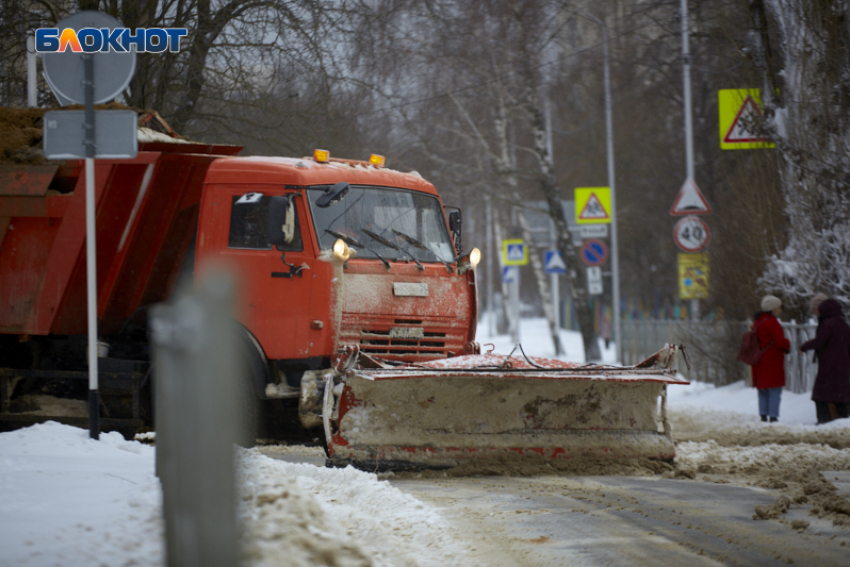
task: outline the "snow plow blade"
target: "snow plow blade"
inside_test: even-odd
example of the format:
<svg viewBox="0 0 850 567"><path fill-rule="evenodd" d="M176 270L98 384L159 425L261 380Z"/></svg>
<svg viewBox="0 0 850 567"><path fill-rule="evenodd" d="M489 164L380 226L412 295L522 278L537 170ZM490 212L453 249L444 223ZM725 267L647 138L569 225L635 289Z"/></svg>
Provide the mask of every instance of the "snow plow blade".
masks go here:
<svg viewBox="0 0 850 567"><path fill-rule="evenodd" d="M642 460L673 461L675 451L666 414L666 385L689 383L668 367L679 347L669 345L642 363L633 367L582 365L541 358L490 354L463 356L409 366L363 368L365 358L350 352L347 369L325 380L335 379L335 387L325 387L323 416L330 466L352 465L365 470L379 471L451 468L461 466L497 470L503 465L515 469L524 463L568 469L591 462ZM372 358L365 363L377 366Z"/></svg>

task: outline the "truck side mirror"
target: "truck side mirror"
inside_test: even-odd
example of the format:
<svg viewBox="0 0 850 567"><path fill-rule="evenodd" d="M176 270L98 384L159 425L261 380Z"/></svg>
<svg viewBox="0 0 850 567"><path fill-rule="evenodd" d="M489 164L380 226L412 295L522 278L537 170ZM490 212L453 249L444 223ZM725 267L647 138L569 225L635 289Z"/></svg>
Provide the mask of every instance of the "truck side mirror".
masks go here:
<svg viewBox="0 0 850 567"><path fill-rule="evenodd" d="M291 196L275 196L270 198L268 222L269 238L269 243L273 245L288 245L293 242L295 234L295 206Z"/></svg>
<svg viewBox="0 0 850 567"><path fill-rule="evenodd" d="M456 252L456 256L460 256L462 252L462 238L461 234L462 218L462 214L460 209L452 206L448 216L449 223L449 227L455 247Z"/></svg>
<svg viewBox="0 0 850 567"><path fill-rule="evenodd" d="M350 185L345 182L339 182L325 190L323 194L315 201L316 207L325 208L337 203L345 197L349 189Z"/></svg>

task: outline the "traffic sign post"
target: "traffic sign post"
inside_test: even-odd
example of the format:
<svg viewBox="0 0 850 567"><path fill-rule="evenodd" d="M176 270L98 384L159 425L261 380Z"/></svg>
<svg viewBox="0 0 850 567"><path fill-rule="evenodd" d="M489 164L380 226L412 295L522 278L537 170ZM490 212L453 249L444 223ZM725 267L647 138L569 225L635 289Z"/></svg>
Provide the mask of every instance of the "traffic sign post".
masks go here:
<svg viewBox="0 0 850 567"><path fill-rule="evenodd" d="M519 266L528 265L528 247L522 239L504 239L502 243L503 277L509 285L510 302L513 314L512 321L512 340L517 344L520 340L520 332L519 328L520 308L519 302L520 274Z"/></svg>
<svg viewBox="0 0 850 567"><path fill-rule="evenodd" d="M704 299L709 296L709 263L708 254L678 254L679 290L680 299L687 300L695 300Z"/></svg>
<svg viewBox="0 0 850 567"><path fill-rule="evenodd" d="M504 266L501 273L502 277L502 282L506 284L513 284L517 282L519 277L519 270L517 266Z"/></svg>
<svg viewBox="0 0 850 567"><path fill-rule="evenodd" d="M566 267L559 250L547 250L544 254L544 271L548 274L562 275L566 274Z"/></svg>
<svg viewBox="0 0 850 567"><path fill-rule="evenodd" d="M598 187L594 188L576 188L574 191L576 219L576 224L611 223L612 219L611 195L610 188L606 187Z"/></svg>
<svg viewBox="0 0 850 567"><path fill-rule="evenodd" d="M682 219L674 226L674 239L678 247L684 251L691 253L701 251L707 244L709 237L709 232L708 225L698 217L689 216Z"/></svg>
<svg viewBox="0 0 850 567"><path fill-rule="evenodd" d="M608 247L602 240L592 239L583 243L580 252L580 256L583 262L588 266L600 266L605 263L608 257Z"/></svg>
<svg viewBox="0 0 850 567"><path fill-rule="evenodd" d="M761 106L760 89L722 89L718 93L720 147L725 150L746 149L759 149L774 148L775 144L763 132L757 131L764 121Z"/></svg>
<svg viewBox="0 0 850 567"><path fill-rule="evenodd" d="M705 198L693 179L688 178L682 186L671 208L670 214L673 215L710 214L711 210Z"/></svg>
<svg viewBox="0 0 850 567"><path fill-rule="evenodd" d="M609 234L608 228L608 224L588 224L579 226L579 232L582 239L599 238L608 238Z"/></svg>
<svg viewBox="0 0 850 567"><path fill-rule="evenodd" d="M597 266L586 268L586 276L588 291L588 295L601 295L603 292L603 286L601 268Z"/></svg>
<svg viewBox="0 0 850 567"><path fill-rule="evenodd" d="M94 110L94 139L97 143L93 150L96 158L112 159L131 158L138 154L137 127L138 116L134 110ZM87 139L80 138L79 134L88 122L84 111L60 110L46 112L43 121L43 143L45 156L51 159L83 159L87 157Z"/></svg>
<svg viewBox="0 0 850 567"><path fill-rule="evenodd" d="M99 51L91 53L67 51L61 52L51 52L42 54L42 62L45 80L62 105L73 103L85 103L86 95L85 85L81 79L85 72L84 66L91 64L94 77L92 105L111 101L127 87L135 72L136 60L136 51L130 50L125 52L109 51ZM55 25L59 29L71 28L77 31L86 28L113 30L122 27L121 22L109 15L94 11L83 11L66 17Z"/></svg>
<svg viewBox="0 0 850 567"><path fill-rule="evenodd" d="M135 69L135 52L66 52L46 53L43 58L44 77L61 103L75 102L84 104L85 108L82 117L82 130L61 132L60 124L69 129L75 120L80 123L78 114L73 120L66 115L44 114L45 141L50 138L51 142L45 144L45 157L52 158L51 148L60 147L56 156L68 155L68 149L62 143L54 142L65 135L76 136L83 134L82 147L71 150L73 156L85 158L86 259L89 385L88 407L90 438L99 439L98 349L97 330L97 291L94 171L94 158L98 157L94 104L111 100L127 87ZM122 26L116 18L94 11L84 11L65 18L56 24L57 29L71 28L78 31L84 28L107 29L112 30ZM131 147L136 148L136 126L134 122L129 133ZM82 149L82 156L75 153ZM135 157L134 153L125 157Z"/></svg>
<svg viewBox="0 0 850 567"><path fill-rule="evenodd" d="M528 265L528 248L522 239L506 239L502 241L503 264L507 266L513 266Z"/></svg>

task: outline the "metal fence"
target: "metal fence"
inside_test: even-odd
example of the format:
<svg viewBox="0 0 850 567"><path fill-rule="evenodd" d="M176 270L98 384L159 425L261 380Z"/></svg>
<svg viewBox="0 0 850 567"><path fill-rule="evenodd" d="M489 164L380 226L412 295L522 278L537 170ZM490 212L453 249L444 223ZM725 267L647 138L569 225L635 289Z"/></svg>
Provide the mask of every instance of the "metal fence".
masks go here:
<svg viewBox="0 0 850 567"><path fill-rule="evenodd" d="M623 363L628 365L638 363L661 348L666 343L684 344L690 356L691 368L689 376L691 380L721 385L729 384L741 380L751 380L750 367L735 360L743 334L750 328L750 323L733 321L624 320L622 324L623 346ZM799 353L799 347L815 335L816 323L782 323L783 330L791 343L791 351L785 360L786 380L786 389L798 393L812 391L817 368L811 353ZM686 366L680 363L680 370L684 375L688 375Z"/></svg>

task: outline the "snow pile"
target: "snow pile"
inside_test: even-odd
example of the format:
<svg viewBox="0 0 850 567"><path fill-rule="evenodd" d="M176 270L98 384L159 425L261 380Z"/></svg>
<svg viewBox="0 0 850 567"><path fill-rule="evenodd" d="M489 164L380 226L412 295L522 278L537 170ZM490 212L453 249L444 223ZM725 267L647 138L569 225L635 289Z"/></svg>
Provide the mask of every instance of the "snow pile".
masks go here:
<svg viewBox="0 0 850 567"><path fill-rule="evenodd" d="M686 478L709 482L730 483L779 490L782 494L773 507L756 506L754 517L760 519L778 518L791 506L806 504L814 516L831 520L834 525L850 526L850 503L820 471L850 471L850 419L840 419L824 425L815 425L814 405L809 395L783 392L779 423L766 423L759 421L756 391L739 382L723 387L697 383L682 387L669 387L669 411L676 447L676 470L664 474L668 478Z"/></svg>
<svg viewBox="0 0 850 567"><path fill-rule="evenodd" d="M153 471L154 449L136 442L128 442L118 433L101 434L99 441L90 440L87 431L53 422L49 422L17 431L0 434L0 546L0 566L80 565L125 565L131 557L137 566L162 565L164 524L161 519L161 489Z"/></svg>
<svg viewBox="0 0 850 567"><path fill-rule="evenodd" d="M242 461L243 495L247 532L246 552L253 565L273 564L285 552L288 564L295 566L328 565L423 566L468 565L467 549L456 538L453 530L435 509L402 492L385 481L378 481L375 476L352 468L330 469L275 460L253 451L246 451Z"/></svg>
<svg viewBox="0 0 850 567"><path fill-rule="evenodd" d="M102 434L99 441L90 440L85 430L50 422L0 435L0 566L53 565L118 565L159 566L164 564L164 533L160 484L154 473L154 448L137 442L126 442L119 433ZM273 460L255 450L241 451L239 470L243 496L238 512L243 522L245 565L278 565L284 556L288 566L332 565L340 567L469 565L466 550L436 510L369 474L351 469L328 469Z"/></svg>
<svg viewBox="0 0 850 567"><path fill-rule="evenodd" d="M755 447L723 446L712 440L707 442L689 442L679 443L677 447L677 466L683 468L692 468L704 471L733 473L738 471L766 473L791 470L804 471L813 468L817 470L850 470L850 449L837 449L821 444L813 445L802 443L787 445L768 444Z"/></svg>

